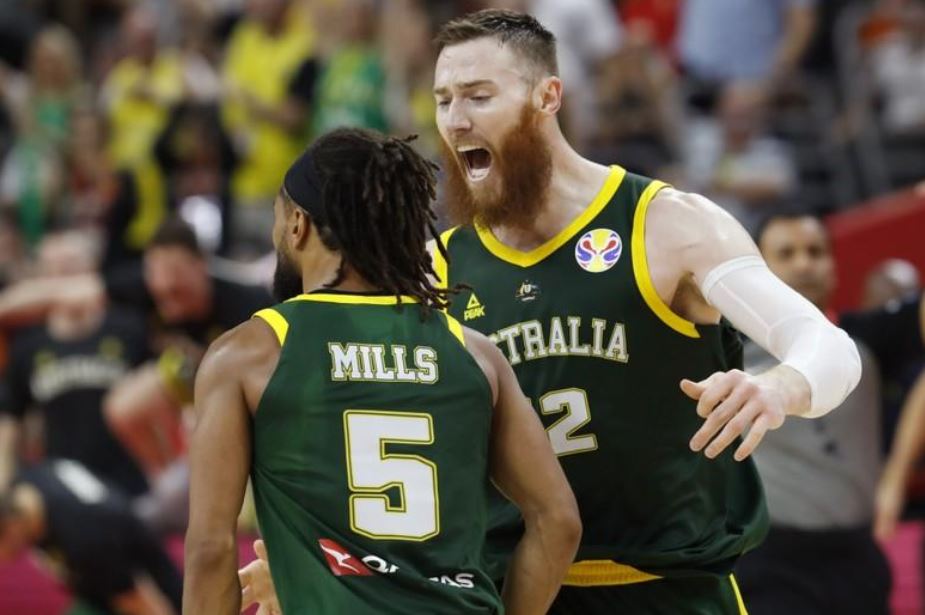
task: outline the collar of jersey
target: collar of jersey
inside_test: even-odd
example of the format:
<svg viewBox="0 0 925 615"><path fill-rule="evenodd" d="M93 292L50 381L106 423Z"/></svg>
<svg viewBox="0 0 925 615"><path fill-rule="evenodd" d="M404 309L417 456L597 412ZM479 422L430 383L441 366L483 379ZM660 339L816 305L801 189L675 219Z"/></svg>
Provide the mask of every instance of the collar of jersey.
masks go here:
<svg viewBox="0 0 925 615"><path fill-rule="evenodd" d="M484 247L495 256L502 260L521 267L530 267L540 262L574 237L576 233L593 220L604 208L611 199L619 187L626 173L625 169L616 165L612 165L608 176L600 190L585 210L560 232L539 246L526 252L507 246L497 239L489 228L477 225L475 229Z"/></svg>
<svg viewBox="0 0 925 615"><path fill-rule="evenodd" d="M302 294L287 300L286 302L303 301L345 304L372 305L398 305L398 298L393 294L388 294L381 292L354 292L334 290L326 290L324 291L314 291ZM410 296L403 296L401 298L401 303L418 303L417 299Z"/></svg>

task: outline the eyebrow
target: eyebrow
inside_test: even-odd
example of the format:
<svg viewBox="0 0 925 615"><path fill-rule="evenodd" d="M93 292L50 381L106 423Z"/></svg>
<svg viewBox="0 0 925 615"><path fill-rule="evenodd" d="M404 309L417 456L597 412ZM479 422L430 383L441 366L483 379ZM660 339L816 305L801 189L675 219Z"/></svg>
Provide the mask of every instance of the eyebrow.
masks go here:
<svg viewBox="0 0 925 615"><path fill-rule="evenodd" d="M458 85L458 88L462 90L466 90L485 85L493 85L494 81L487 79L480 79L462 83ZM434 95L441 95L449 93L449 88L445 87L439 87L433 89Z"/></svg>

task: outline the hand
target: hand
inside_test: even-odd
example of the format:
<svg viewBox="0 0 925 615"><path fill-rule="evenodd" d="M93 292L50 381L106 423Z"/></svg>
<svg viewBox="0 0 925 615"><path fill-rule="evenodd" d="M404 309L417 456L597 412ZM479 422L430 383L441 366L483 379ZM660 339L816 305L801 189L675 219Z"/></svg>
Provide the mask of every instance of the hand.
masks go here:
<svg viewBox="0 0 925 615"><path fill-rule="evenodd" d="M787 413L785 397L770 372L755 377L737 369L726 372L717 372L698 383L685 379L680 382L681 390L692 399L697 400L697 414L706 420L690 441L690 448L697 453L706 447L705 454L708 458L715 458L721 453L738 437L749 431L733 456L737 462L744 460L755 450L767 431L779 428L783 423Z"/></svg>
<svg viewBox="0 0 925 615"><path fill-rule="evenodd" d="M242 588L242 612L255 603L260 604L256 615L282 615L281 609L270 572L266 548L263 540L255 540L253 547L257 558L238 572L240 584Z"/></svg>
<svg viewBox="0 0 925 615"><path fill-rule="evenodd" d="M874 524L874 536L879 541L886 541L893 537L897 523L902 513L905 501L905 479L898 474L887 469L881 478L877 488L875 499Z"/></svg>

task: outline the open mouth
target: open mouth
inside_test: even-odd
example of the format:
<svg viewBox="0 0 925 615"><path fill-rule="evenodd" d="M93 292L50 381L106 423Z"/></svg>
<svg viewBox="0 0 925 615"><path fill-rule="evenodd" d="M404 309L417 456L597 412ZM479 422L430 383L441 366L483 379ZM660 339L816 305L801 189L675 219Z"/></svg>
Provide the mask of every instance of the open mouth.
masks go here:
<svg viewBox="0 0 925 615"><path fill-rule="evenodd" d="M469 180L475 182L480 181L489 175L492 163L492 157L490 152L484 148L473 146L464 146L457 149L457 152L461 155Z"/></svg>

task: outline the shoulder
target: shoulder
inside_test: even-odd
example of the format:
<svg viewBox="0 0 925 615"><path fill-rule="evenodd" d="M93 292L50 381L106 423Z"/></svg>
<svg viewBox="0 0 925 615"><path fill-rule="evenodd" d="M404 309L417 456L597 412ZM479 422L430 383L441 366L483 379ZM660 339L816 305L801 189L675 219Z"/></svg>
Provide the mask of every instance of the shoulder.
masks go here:
<svg viewBox="0 0 925 615"><path fill-rule="evenodd" d="M266 366L268 362L275 362L279 354L280 344L275 333L269 325L260 319L252 318L225 332L210 345L203 359L197 374L197 381L204 380L235 378L249 374L254 370Z"/></svg>
<svg viewBox="0 0 925 615"><path fill-rule="evenodd" d="M666 254L676 259L689 271L694 271L703 266L708 266L741 256L759 254L749 234L733 216L709 199L699 194L683 192L672 188L664 188L651 200L645 223L646 246L648 255Z"/></svg>
<svg viewBox="0 0 925 615"><path fill-rule="evenodd" d="M650 224L655 221L666 226L671 222L670 227L685 227L693 224L695 228L708 229L717 223L724 224L738 224L732 216L718 205L703 195L689 192L684 192L671 187L664 187L652 198L647 215L647 220Z"/></svg>

